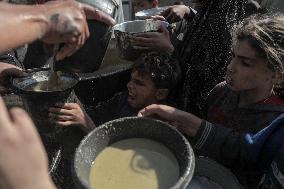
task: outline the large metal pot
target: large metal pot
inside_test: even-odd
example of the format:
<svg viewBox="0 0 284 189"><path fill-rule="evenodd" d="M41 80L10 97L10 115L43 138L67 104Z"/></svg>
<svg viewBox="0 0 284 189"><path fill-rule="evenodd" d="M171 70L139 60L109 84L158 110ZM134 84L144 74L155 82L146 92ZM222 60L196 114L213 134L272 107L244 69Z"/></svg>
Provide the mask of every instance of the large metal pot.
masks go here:
<svg viewBox="0 0 284 189"><path fill-rule="evenodd" d="M135 35L143 33L148 32L158 31L159 29L162 25L166 27L168 27L169 24L167 22L158 20L152 20L148 19L150 20L140 20L130 21L115 25L113 28L116 37L117 43L117 47L119 51L120 57L126 60L128 60L132 61L137 59L143 52L147 51L147 49L143 49L145 50L135 48L131 43L130 40Z"/></svg>
<svg viewBox="0 0 284 189"><path fill-rule="evenodd" d="M60 81L64 84L60 90L52 91L34 91L30 89L30 86L34 85L37 83L47 81L49 78L49 71L37 71L39 72L34 72L25 77L12 79L12 86L15 92L23 97L23 100L26 107L31 115L37 126L42 126L43 128L40 128L46 132L51 132L49 127L44 128L43 124L44 125L48 124L48 108L52 106L58 102L66 102L68 99L74 86L78 83L78 78L74 74L68 73L64 73L60 74Z"/></svg>
<svg viewBox="0 0 284 189"><path fill-rule="evenodd" d="M170 188L173 189L184 189L190 181L192 177L195 163L193 150L185 137L179 132L165 123L154 119L132 117L130 118L122 118L108 122L96 128L83 139L76 151L74 162L74 179L77 185L77 188L84 189L90 189L89 184L89 176L91 165L97 156L104 148L113 143L124 139L133 138L146 138L154 140L163 144L170 149L177 159L180 170L180 177L176 184Z"/></svg>
<svg viewBox="0 0 284 189"><path fill-rule="evenodd" d="M83 134L72 128L68 128L68 131L63 129L56 128L55 125L50 122L48 118L48 108L59 102L74 102L76 96L72 92L73 87L77 84L78 78L74 74L68 73L64 73L60 74L60 79L64 84L60 90L52 91L34 91L29 89L29 87L39 82L48 81L48 71L38 71L30 74L26 77L20 78L12 78L12 86L15 92L21 96L23 101L24 107L30 114L37 128L47 152L49 160L49 172L58 189L73 188L73 184L70 180L71 174L70 162L71 162L72 150L77 146L83 135Z"/></svg>

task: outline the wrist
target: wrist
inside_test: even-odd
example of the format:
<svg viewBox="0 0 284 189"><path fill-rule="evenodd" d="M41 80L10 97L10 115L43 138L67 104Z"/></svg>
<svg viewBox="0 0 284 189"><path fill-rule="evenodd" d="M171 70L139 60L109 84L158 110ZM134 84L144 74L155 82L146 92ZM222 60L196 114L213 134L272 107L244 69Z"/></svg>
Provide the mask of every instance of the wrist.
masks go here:
<svg viewBox="0 0 284 189"><path fill-rule="evenodd" d="M34 5L34 7L33 11L30 11L31 15L26 17L32 22L37 24L40 31L39 36L38 38L40 39L49 32L50 28L50 17L47 5Z"/></svg>
<svg viewBox="0 0 284 189"><path fill-rule="evenodd" d="M190 113L184 112L184 115L180 117L180 119L184 128L185 128L185 134L191 137L193 137L197 134L199 129L200 129L202 121L200 118Z"/></svg>

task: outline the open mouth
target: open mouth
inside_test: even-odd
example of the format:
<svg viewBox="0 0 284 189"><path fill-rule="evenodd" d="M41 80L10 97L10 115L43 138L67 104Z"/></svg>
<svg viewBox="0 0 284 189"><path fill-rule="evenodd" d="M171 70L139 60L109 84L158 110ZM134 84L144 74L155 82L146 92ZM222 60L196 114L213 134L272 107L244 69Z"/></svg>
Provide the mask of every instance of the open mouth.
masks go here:
<svg viewBox="0 0 284 189"><path fill-rule="evenodd" d="M132 100L135 98L135 94L129 91L128 92L128 98Z"/></svg>

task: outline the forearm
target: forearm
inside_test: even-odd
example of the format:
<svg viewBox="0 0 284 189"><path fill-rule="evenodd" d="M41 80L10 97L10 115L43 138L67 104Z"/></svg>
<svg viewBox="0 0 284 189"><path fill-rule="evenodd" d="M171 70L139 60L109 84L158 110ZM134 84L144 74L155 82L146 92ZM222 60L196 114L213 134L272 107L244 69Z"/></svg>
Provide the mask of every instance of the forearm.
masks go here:
<svg viewBox="0 0 284 189"><path fill-rule="evenodd" d="M0 54L5 52L10 51L20 46L34 41L43 37L46 32L48 28L48 24L49 20L48 16L46 14L46 8L42 5L29 6L27 5L12 5L5 3L0 3L0 45Z"/></svg>

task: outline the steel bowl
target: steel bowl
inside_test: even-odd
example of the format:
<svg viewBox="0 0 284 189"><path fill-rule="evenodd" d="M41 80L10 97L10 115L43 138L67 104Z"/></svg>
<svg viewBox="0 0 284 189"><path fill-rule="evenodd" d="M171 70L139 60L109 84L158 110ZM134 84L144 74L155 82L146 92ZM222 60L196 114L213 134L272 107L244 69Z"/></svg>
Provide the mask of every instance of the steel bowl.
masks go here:
<svg viewBox="0 0 284 189"><path fill-rule="evenodd" d="M159 15L164 11L170 7L168 6L162 6L164 7L160 7L148 9L140 11L135 13L135 18L139 20L143 20L148 18L152 16Z"/></svg>
<svg viewBox="0 0 284 189"><path fill-rule="evenodd" d="M96 128L83 139L80 144L75 153L73 174L75 183L77 184L76 188L81 189L90 189L89 182L89 176L92 163L101 151L108 146L120 140L132 138L146 138L151 139L165 145L175 156L179 164L180 176L175 185L169 189L185 189L192 177L195 164L194 153L188 141L181 133L164 122L152 119L146 118L129 117L115 120L106 123Z"/></svg>
<svg viewBox="0 0 284 189"><path fill-rule="evenodd" d="M47 81L49 78L49 71L39 71L28 74L28 76L20 78L12 78L11 82L13 91L22 97L25 107L28 111L32 117L33 121L36 123L37 127L45 133L49 133L53 132L52 127L47 127L44 125L49 125L48 114L48 108L53 106L59 102L66 102L74 96L71 92L73 88L78 82L78 78L76 75L69 73L64 73L60 74L60 79L64 84L60 90L50 91L34 91L29 88L37 83Z"/></svg>
<svg viewBox="0 0 284 189"><path fill-rule="evenodd" d="M113 28L117 42L117 47L121 58L129 61L133 61L137 59L143 52L147 51L147 49L140 49L134 48L134 47L129 40L139 34L149 32L158 31L161 26L163 26L168 27L169 23L164 21L157 20L153 20L149 19L150 20L139 20L124 22L120 24L115 25Z"/></svg>

